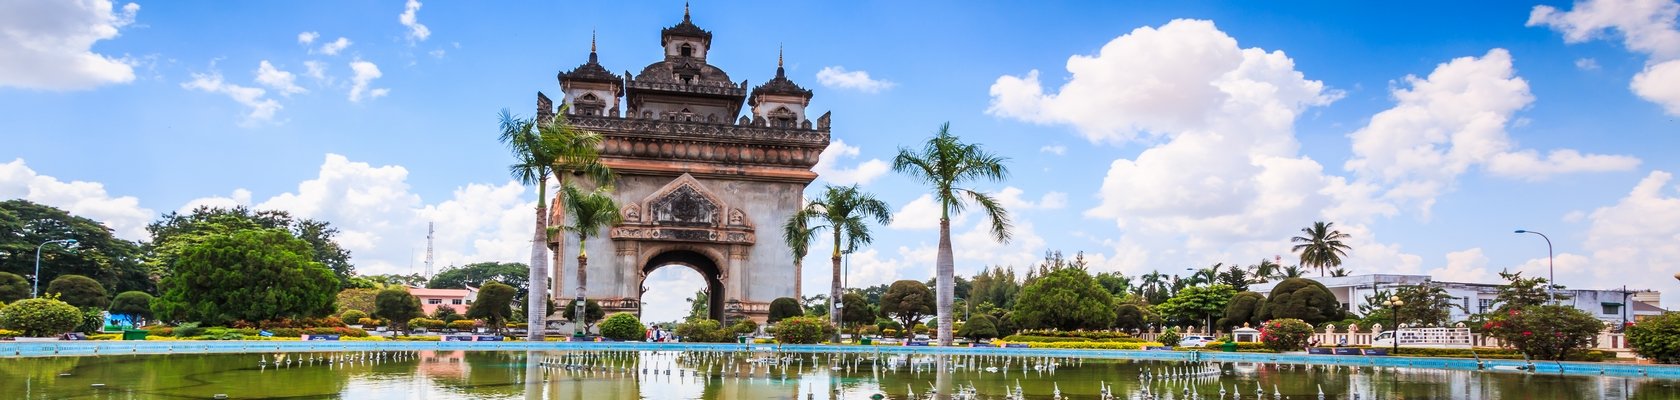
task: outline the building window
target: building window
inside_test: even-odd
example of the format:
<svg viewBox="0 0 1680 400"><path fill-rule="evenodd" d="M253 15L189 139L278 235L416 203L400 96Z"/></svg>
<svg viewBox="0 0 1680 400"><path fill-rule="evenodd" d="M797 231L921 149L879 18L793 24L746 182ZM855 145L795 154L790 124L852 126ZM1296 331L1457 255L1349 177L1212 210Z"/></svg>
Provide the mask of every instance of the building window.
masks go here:
<svg viewBox="0 0 1680 400"><path fill-rule="evenodd" d="M1602 314L1612 315L1616 314L1620 314L1620 310L1621 304L1611 303L1602 303Z"/></svg>
<svg viewBox="0 0 1680 400"><path fill-rule="evenodd" d="M434 305L441 304L442 304L442 299L432 298L431 299L427 299L428 304Z"/></svg>
<svg viewBox="0 0 1680 400"><path fill-rule="evenodd" d="M693 57L693 47L687 44L683 44L680 48L680 55L683 57Z"/></svg>
<svg viewBox="0 0 1680 400"><path fill-rule="evenodd" d="M1484 313L1488 312L1493 305L1494 299L1478 299L1478 306L1477 313Z"/></svg>
<svg viewBox="0 0 1680 400"><path fill-rule="evenodd" d="M464 303L462 299L452 299L451 302L451 304L459 305Z"/></svg>

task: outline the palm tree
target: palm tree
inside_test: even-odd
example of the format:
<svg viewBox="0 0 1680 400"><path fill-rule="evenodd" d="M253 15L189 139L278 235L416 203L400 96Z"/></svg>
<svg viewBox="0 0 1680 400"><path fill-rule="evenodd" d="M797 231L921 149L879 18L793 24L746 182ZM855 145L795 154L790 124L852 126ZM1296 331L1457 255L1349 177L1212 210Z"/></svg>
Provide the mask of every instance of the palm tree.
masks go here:
<svg viewBox="0 0 1680 400"><path fill-rule="evenodd" d="M576 174L587 174L599 183L612 181L612 171L600 163L596 146L603 140L599 134L575 129L565 120L565 109L563 105L560 112L548 121L536 121L512 115L506 108L499 113L500 136L499 141L508 147L518 161L509 167L511 175L522 184L537 185L536 218L531 247L529 280L531 287L542 289L529 291L528 298L528 340L542 341L547 314L548 268L545 247L548 241L548 213L547 184L551 176L558 176L561 184L566 184L566 171Z"/></svg>
<svg viewBox="0 0 1680 400"><path fill-rule="evenodd" d="M992 236L999 242L1007 242L1010 237L1010 221L1006 210L991 196L981 192L958 186L977 179L1001 181L1009 175L1004 163L1007 159L987 151L977 144L964 143L949 131L949 122L940 126L935 136L929 139L919 153L901 147L893 163L894 171L905 174L929 186L934 200L940 204L939 244L936 257L938 333L939 343L948 347L952 341L952 313L954 269L950 229L950 218L953 213L962 213L970 200L978 205L990 220Z"/></svg>
<svg viewBox="0 0 1680 400"><path fill-rule="evenodd" d="M1291 265L1286 267L1285 267L1279 271L1276 277L1280 279L1296 278L1303 277L1306 271L1297 265Z"/></svg>
<svg viewBox="0 0 1680 400"><path fill-rule="evenodd" d="M806 206L792 216L784 227L784 233L789 235L790 244L796 239L792 236L801 225L805 228L808 242L809 236L826 229L832 233L833 242L832 261L832 277L829 307L829 319L838 327L841 321L838 307L842 298L841 290L841 272L842 254L851 252L861 245L868 245L872 240L866 220L871 218L880 224L887 224L892 219L888 205L871 194L860 190L857 185L845 186L828 185L820 197L810 200ZM810 225L808 221L813 218L826 225ZM834 342L839 343L838 331ZM796 249L796 255L803 252Z"/></svg>
<svg viewBox="0 0 1680 400"><path fill-rule="evenodd" d="M795 298L800 298L803 294L801 289L802 281L802 270L803 258L808 255L808 250L816 232L809 226L809 218L801 212L796 212L784 225L783 229L784 239L786 243L792 251L795 270Z"/></svg>
<svg viewBox="0 0 1680 400"><path fill-rule="evenodd" d="M1329 271L1329 275L1332 277L1345 277L1349 275L1349 271L1339 267Z"/></svg>
<svg viewBox="0 0 1680 400"><path fill-rule="evenodd" d="M1300 252L1300 261L1302 265L1319 269L1322 277L1327 268L1340 266L1346 254L1345 250L1351 249L1341 241L1351 237L1333 229L1333 223L1319 221L1310 226L1301 230L1304 236L1291 237L1291 243L1301 243L1292 247L1291 252Z"/></svg>
<svg viewBox="0 0 1680 400"><path fill-rule="evenodd" d="M620 223L622 218L617 205L610 194L611 187L604 187L586 192L574 185L562 185L563 203L569 217L568 223L560 229L575 234L579 245L576 304L581 308L586 304L585 298L587 261L586 242L603 228ZM574 323L574 336L583 336L582 325ZM578 309L574 315L585 315L584 310Z"/></svg>
<svg viewBox="0 0 1680 400"><path fill-rule="evenodd" d="M1144 297L1146 301L1152 304L1157 304L1166 298L1165 294L1169 291L1170 286L1167 280L1168 276L1158 271L1153 271L1140 277L1141 283L1138 287L1138 292Z"/></svg>
<svg viewBox="0 0 1680 400"><path fill-rule="evenodd" d="M1252 266L1252 273L1255 278L1254 283L1266 282L1271 279L1276 278L1281 266L1269 259L1262 259L1261 263Z"/></svg>

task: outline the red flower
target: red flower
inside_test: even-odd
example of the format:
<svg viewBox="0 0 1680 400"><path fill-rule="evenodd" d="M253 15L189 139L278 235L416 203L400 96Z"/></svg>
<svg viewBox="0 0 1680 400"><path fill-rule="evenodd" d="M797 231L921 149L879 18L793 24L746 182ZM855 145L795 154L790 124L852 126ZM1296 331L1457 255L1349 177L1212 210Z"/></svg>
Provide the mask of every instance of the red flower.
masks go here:
<svg viewBox="0 0 1680 400"><path fill-rule="evenodd" d="M1530 331L1525 331L1524 330L1523 335L1527 336L1532 335L1532 332Z"/></svg>

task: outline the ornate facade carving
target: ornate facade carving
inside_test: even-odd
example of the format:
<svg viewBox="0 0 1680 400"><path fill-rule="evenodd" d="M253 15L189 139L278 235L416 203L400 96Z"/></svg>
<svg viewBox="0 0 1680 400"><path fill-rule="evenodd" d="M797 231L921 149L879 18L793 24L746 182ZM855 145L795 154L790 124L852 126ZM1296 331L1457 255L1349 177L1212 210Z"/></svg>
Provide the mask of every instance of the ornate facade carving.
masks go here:
<svg viewBox="0 0 1680 400"><path fill-rule="evenodd" d="M740 209L731 208L690 175L684 174L640 201L624 207L625 221L609 230L609 237L615 240L706 242L724 244L741 244L750 245L756 242L754 228ZM636 218L630 218L629 214L643 209L647 210L646 219L638 213Z"/></svg>

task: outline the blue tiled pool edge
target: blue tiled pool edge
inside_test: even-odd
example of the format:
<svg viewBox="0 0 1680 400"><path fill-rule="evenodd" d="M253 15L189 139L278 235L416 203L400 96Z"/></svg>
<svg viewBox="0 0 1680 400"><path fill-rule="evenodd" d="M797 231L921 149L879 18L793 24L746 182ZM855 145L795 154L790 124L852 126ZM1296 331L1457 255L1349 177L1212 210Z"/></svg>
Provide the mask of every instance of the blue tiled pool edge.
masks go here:
<svg viewBox="0 0 1680 400"><path fill-rule="evenodd" d="M0 342L0 358L150 354L248 353L327 351L402 351L435 350L501 351L584 350L683 351L767 351L835 353L989 354L1148 360L1242 362L1356 366L1433 368L1464 370L1477 370L1478 362L1474 359L1424 357L1351 356L1262 353L1116 350L876 346L776 345L763 344L542 342L296 341L61 341L57 342ZM1680 366L1635 364L1535 361L1533 373L1638 377L1680 379ZM1487 369L1513 369L1530 365L1525 361L1484 359L1480 367Z"/></svg>

